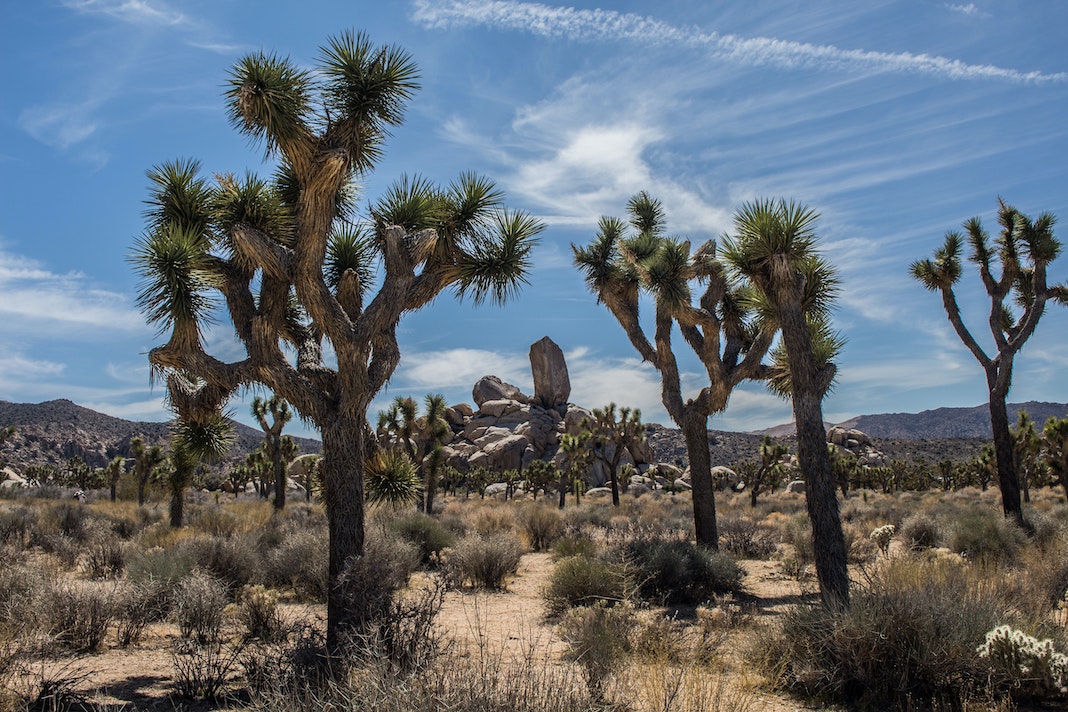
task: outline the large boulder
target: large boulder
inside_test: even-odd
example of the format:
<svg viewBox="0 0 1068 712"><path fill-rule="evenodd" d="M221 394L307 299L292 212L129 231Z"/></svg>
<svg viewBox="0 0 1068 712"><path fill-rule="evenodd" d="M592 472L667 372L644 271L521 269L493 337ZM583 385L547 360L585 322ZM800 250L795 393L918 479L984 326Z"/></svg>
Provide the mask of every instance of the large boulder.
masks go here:
<svg viewBox="0 0 1068 712"><path fill-rule="evenodd" d="M546 336L531 345L529 353L534 384L533 402L545 408L551 408L568 403L571 387L566 364L563 353L558 345Z"/></svg>
<svg viewBox="0 0 1068 712"><path fill-rule="evenodd" d="M529 398L522 393L518 387L504 382L495 375L486 375L473 386L472 397L477 407L481 408L485 402L497 400L514 400L522 403L529 402Z"/></svg>

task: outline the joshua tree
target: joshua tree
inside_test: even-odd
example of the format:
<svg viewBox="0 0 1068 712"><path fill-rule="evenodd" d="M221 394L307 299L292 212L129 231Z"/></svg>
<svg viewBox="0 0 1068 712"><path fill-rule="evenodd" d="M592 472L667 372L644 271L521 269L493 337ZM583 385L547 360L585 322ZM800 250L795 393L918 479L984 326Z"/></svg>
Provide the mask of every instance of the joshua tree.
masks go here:
<svg viewBox="0 0 1068 712"><path fill-rule="evenodd" d="M763 199L742 205L734 219L735 234L725 241L724 256L738 274L748 280L755 290L754 298L766 322L778 325L782 339L773 356L773 374L768 382L770 390L792 400L796 428L799 466L806 483L806 501L812 528L817 575L825 604L848 604L849 586L846 549L835 488L835 477L827 448L821 401L832 384L836 369L833 360L842 345L828 325L828 313L837 290L834 271L815 250L817 212L791 201Z"/></svg>
<svg viewBox="0 0 1068 712"><path fill-rule="evenodd" d="M131 440L130 447L134 457L134 472L137 484L137 495L139 507L144 505L146 487L155 474L158 467L164 463L166 456L162 448L158 445L146 446L141 437L135 437Z"/></svg>
<svg viewBox="0 0 1068 712"><path fill-rule="evenodd" d="M260 52L241 58L230 73L226 98L230 119L242 133L263 145L278 169L272 179L219 174L213 183L201 178L197 161L176 161L151 170L148 226L131 257L143 280L138 301L147 319L169 334L168 342L150 351L151 366L168 380L177 412L187 420L202 420L219 411L237 390L259 383L287 401L301 417L319 427L323 445L323 481L329 533L327 644L334 651L365 619L343 571L364 549L364 469L371 433L366 414L371 401L395 371L400 358L396 327L403 314L420 309L446 289L478 302L502 302L517 292L529 270L529 252L542 224L527 215L502 209L502 193L487 179L466 173L444 189L420 178L400 180L370 205L365 222L355 222L353 180L371 171L381 156L390 127L402 123L405 105L418 87L418 71L410 55L396 46L375 46L364 34L345 32L327 41L312 70L279 55ZM200 329L213 312L217 293L246 354L228 363L206 352Z"/></svg>
<svg viewBox="0 0 1068 712"><path fill-rule="evenodd" d="M1068 497L1068 417L1062 418L1055 418L1051 417L1045 423L1042 434L1042 459L1052 474L1063 488Z"/></svg>
<svg viewBox="0 0 1068 712"><path fill-rule="evenodd" d="M398 448L379 448L368 460L365 467L365 473L367 493L367 500L372 503L380 503L395 508L416 503L421 499L422 484L415 465L404 451Z"/></svg>
<svg viewBox="0 0 1068 712"><path fill-rule="evenodd" d="M558 486L558 505L561 510L565 505L567 492L578 478L586 474L592 453L588 447L591 435L588 431L572 434L566 433L561 436L560 449L567 457L568 463L567 467L560 470L560 478ZM575 491L576 499L580 496L577 489Z"/></svg>
<svg viewBox="0 0 1068 712"><path fill-rule="evenodd" d="M619 419L616 420L616 403L610 403L606 408L593 410L593 419L585 418L582 427L590 432L595 455L604 462L608 469L613 505L618 507L620 503L617 472L624 452L631 447L641 444L644 440L644 427L641 421L641 412L637 408L633 412L625 406L619 410Z"/></svg>
<svg viewBox="0 0 1068 712"><path fill-rule="evenodd" d="M1039 457L1042 441L1034 426L1034 422L1025 411L1020 411L1015 427L1010 429L1013 449L1013 466L1018 476L1021 488L1023 501L1030 503L1030 487L1035 481L1042 463Z"/></svg>
<svg viewBox="0 0 1068 712"><path fill-rule="evenodd" d="M992 242L978 217L963 224L971 251L969 258L977 266L981 280L990 300L988 323L995 349L990 356L972 335L962 318L954 289L962 274L960 253L965 237L955 231L946 233L943 246L935 252L933 258L916 261L910 266L911 274L929 290L940 292L947 316L958 336L983 368L987 382L992 433L1004 514L1024 526L1019 479L1014 466L1012 441L1006 403L1011 384L1014 358L1035 330L1049 300L1068 305L1068 285L1053 286L1047 285L1047 267L1060 253L1061 245L1052 232L1056 217L1046 212L1034 220L999 199L998 221L1003 230ZM1001 275L993 274L1000 265Z"/></svg>
<svg viewBox="0 0 1068 712"><path fill-rule="evenodd" d="M773 492L775 487L782 478L784 468L782 462L788 453L788 448L783 444L773 442L770 436L765 435L759 449L760 462L754 469L750 491L750 506L756 508L758 495L765 489Z"/></svg>
<svg viewBox="0 0 1068 712"><path fill-rule="evenodd" d="M110 501L114 503L117 499L117 485L119 480L125 472L125 457L120 455L113 458L104 469L104 474L110 486Z"/></svg>
<svg viewBox="0 0 1068 712"><path fill-rule="evenodd" d="M663 406L683 432L690 466L695 528L698 543L713 548L719 548L707 426L709 417L723 410L733 389L744 380L765 378L767 369L761 362L771 345L775 330L771 323L755 323L743 303L745 288L733 287L716 253L716 242L708 241L692 252L690 243L664 235L665 218L661 203L642 191L630 200L627 207L633 232L628 236L628 225L618 218L602 217L597 235L590 245L580 248L572 245L575 263L583 273L588 287L617 319L641 357L655 367L661 376ZM676 328L704 366L709 382L696 396L684 400L672 337ZM644 291L655 300L654 331L651 341L639 317L639 294Z"/></svg>
<svg viewBox="0 0 1068 712"><path fill-rule="evenodd" d="M220 415L191 422L178 418L171 440L170 469L167 480L171 495L170 510L170 527L179 529L184 523L184 505L185 491L192 482L198 467L205 461L218 459L228 451L234 442L233 423Z"/></svg>
<svg viewBox="0 0 1068 712"><path fill-rule="evenodd" d="M251 411L264 433L262 447L271 464L275 494L272 507L277 511L285 507L286 484L287 463L294 457L299 449L292 437L282 436L282 430L292 417L292 411L286 401L275 395L266 400L257 396L251 406ZM271 422L266 418L271 415Z"/></svg>
<svg viewBox="0 0 1068 712"><path fill-rule="evenodd" d="M377 430L380 436L393 436L417 468L424 496L420 504L423 512L432 513L434 499L436 495L438 478L444 465L443 447L446 436L450 433L449 425L444 416L446 404L443 394L428 394L425 400L425 415L417 418L417 405L413 398L397 396L388 410L379 413Z"/></svg>
<svg viewBox="0 0 1068 712"><path fill-rule="evenodd" d="M547 494L552 483L558 480L559 474L554 466L551 462L539 459L529 463L524 471L524 475L528 489L536 500L538 491L540 490Z"/></svg>

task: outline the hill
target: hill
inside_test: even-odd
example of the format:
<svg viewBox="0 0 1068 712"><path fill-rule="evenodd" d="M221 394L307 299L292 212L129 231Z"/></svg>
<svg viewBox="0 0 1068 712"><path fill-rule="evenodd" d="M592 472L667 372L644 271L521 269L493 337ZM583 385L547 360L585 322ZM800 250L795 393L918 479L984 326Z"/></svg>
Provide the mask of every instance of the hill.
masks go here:
<svg viewBox="0 0 1068 712"><path fill-rule="evenodd" d="M0 400L0 427L16 426L17 433L0 447L0 457L20 470L30 465L52 465L60 467L70 458L77 456L94 467L102 467L116 455L130 456L130 441L139 435L149 444L165 444L169 435L169 424L165 422L130 421L100 413L78 405L69 400L61 399L36 404L14 403ZM262 431L234 422L237 438L229 459L239 459L259 445L263 436ZM318 441L305 438L295 438L302 453L319 452L322 446Z"/></svg>
<svg viewBox="0 0 1068 712"><path fill-rule="evenodd" d="M873 437L904 439L939 438L990 438L989 408L987 404L968 408L941 408L923 411L917 414L899 413L857 416L838 425L858 429ZM1014 423L1020 411L1026 411L1039 428L1051 417L1065 417L1068 413L1068 404L1030 401L1023 403L1008 405L1009 420Z"/></svg>

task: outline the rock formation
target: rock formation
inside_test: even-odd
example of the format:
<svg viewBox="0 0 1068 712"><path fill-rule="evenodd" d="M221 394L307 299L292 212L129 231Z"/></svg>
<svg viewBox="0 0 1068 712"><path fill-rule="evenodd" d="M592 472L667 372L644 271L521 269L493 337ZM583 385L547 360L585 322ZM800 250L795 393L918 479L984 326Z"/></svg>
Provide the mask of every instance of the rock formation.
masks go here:
<svg viewBox="0 0 1068 712"><path fill-rule="evenodd" d="M558 345L547 336L531 345L529 355L534 385L534 393L533 402L544 408L553 408L567 404L571 389L567 367L563 353Z"/></svg>

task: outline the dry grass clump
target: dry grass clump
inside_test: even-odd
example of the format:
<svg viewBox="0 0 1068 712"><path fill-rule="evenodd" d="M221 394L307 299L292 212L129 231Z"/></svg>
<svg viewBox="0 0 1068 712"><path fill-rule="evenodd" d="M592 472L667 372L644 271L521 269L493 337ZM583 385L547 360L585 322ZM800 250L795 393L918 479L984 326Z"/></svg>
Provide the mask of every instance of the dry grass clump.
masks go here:
<svg viewBox="0 0 1068 712"><path fill-rule="evenodd" d="M506 533L498 533L485 538L478 536L468 536L458 542L453 548L446 550L444 556L446 576L458 584L469 583L473 586L493 590L504 590L507 577L516 573L523 551L521 543L514 535Z"/></svg>
<svg viewBox="0 0 1068 712"><path fill-rule="evenodd" d="M563 518L558 511L544 504L530 503L521 509L518 517L520 526L531 548L535 551L543 551L548 549L563 535L565 530Z"/></svg>

